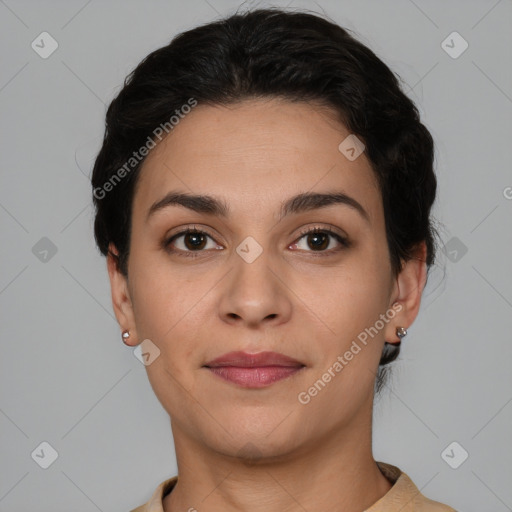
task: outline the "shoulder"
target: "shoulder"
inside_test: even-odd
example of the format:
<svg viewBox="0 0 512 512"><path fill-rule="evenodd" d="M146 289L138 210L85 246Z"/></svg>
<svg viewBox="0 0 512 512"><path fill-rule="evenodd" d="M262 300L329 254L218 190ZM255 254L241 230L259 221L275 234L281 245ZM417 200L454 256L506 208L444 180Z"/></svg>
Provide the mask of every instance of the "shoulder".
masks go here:
<svg viewBox="0 0 512 512"><path fill-rule="evenodd" d="M458 512L451 507L447 505L430 499L426 497L422 495L418 505L415 505L415 512Z"/></svg>
<svg viewBox="0 0 512 512"><path fill-rule="evenodd" d="M160 483L153 493L153 494L148 502L130 511L131 512L163 512L163 498L172 491L177 481L177 475Z"/></svg>
<svg viewBox="0 0 512 512"><path fill-rule="evenodd" d="M396 466L381 462L377 462L381 472L394 484L385 496L371 507L365 512L386 512L394 510L400 505L401 512L457 512L455 509L445 504L430 499L423 495L408 475Z"/></svg>

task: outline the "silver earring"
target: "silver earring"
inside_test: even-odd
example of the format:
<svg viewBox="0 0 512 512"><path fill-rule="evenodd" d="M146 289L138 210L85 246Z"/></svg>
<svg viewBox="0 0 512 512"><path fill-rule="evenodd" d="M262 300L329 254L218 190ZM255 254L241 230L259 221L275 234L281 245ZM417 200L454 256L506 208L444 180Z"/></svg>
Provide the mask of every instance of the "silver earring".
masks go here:
<svg viewBox="0 0 512 512"><path fill-rule="evenodd" d="M398 327L396 330L396 334L397 336L400 340L407 335L407 329L406 329L403 327Z"/></svg>
<svg viewBox="0 0 512 512"><path fill-rule="evenodd" d="M396 334L399 339L397 342L386 342L389 343L391 345L398 346L396 347L400 346L403 336L404 338L407 334L407 329L406 329L403 327L397 327L396 332Z"/></svg>
<svg viewBox="0 0 512 512"><path fill-rule="evenodd" d="M130 336L130 334L128 330L124 330L122 333L122 338L124 343L127 344L127 341Z"/></svg>

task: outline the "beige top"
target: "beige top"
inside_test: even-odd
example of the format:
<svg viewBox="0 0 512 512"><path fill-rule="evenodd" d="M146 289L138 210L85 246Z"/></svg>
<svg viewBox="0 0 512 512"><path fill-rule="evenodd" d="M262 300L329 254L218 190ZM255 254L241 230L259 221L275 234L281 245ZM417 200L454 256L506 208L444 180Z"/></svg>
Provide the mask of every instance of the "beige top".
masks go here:
<svg viewBox="0 0 512 512"><path fill-rule="evenodd" d="M376 461L381 471L390 481L393 485L389 491L380 499L363 512L458 512L450 507L429 499L423 496L409 477L397 467L390 464ZM178 477L176 476L161 483L156 489L151 498L147 503L132 510L131 512L163 512L163 498L171 492L175 485Z"/></svg>

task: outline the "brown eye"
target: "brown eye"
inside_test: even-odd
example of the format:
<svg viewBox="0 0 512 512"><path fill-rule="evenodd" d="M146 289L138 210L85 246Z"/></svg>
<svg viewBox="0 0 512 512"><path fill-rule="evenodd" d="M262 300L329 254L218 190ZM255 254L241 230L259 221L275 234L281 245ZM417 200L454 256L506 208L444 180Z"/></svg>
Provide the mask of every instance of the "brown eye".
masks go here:
<svg viewBox="0 0 512 512"><path fill-rule="evenodd" d="M326 233L315 233L317 232L306 235L307 239L307 243L311 245L308 246L316 250L322 250L326 249L329 245L330 239L329 241L330 236Z"/></svg>
<svg viewBox="0 0 512 512"><path fill-rule="evenodd" d="M184 235L184 244L189 250L193 250L200 249L204 248L206 240L206 236L203 233L189 232Z"/></svg>
<svg viewBox="0 0 512 512"><path fill-rule="evenodd" d="M173 253L183 253L184 256L196 256L190 253L194 253L206 252L203 250L208 248L213 249L220 247L213 241L212 237L205 232L197 229L186 229L174 235L166 241L164 244L167 251ZM212 240L212 245L207 248L208 239Z"/></svg>
<svg viewBox="0 0 512 512"><path fill-rule="evenodd" d="M301 250L305 250L309 252L315 252L330 253L338 251L349 246L348 240L340 235L328 229L320 228L315 228L306 230L301 233L301 237L291 246ZM335 247L336 243L332 244L333 239L338 242L338 248ZM305 242L301 248L300 241L305 238Z"/></svg>

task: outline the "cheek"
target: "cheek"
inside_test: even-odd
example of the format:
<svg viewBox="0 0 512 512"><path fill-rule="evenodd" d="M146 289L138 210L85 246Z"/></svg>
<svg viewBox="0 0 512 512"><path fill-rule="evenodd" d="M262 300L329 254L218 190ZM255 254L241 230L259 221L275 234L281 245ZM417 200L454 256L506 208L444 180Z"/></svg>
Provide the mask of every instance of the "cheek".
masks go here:
<svg viewBox="0 0 512 512"><path fill-rule="evenodd" d="M160 265L145 265L133 274L133 292L135 299L134 309L137 332L140 340L149 339L160 349L160 355L153 363L145 367L152 389L166 411L170 411L179 416L178 411L189 408L187 401L189 394L182 391L186 388L190 394L195 395L195 375L190 368L200 365L201 343L205 339L201 332L204 302L200 300L212 285L204 277L191 279L160 263Z"/></svg>
<svg viewBox="0 0 512 512"><path fill-rule="evenodd" d="M317 275L317 280L299 278L298 285L300 290L297 295L304 297L304 301L322 322L324 327L328 327L330 332L340 340L349 341L362 330L375 322L386 306L386 300L387 286L385 276L379 268L371 263L366 263L359 259L354 258L352 262L325 272L323 276Z"/></svg>
<svg viewBox="0 0 512 512"><path fill-rule="evenodd" d="M162 259L143 254L139 256L133 254L133 272L131 277L134 301L134 310L138 329L144 329L147 333L160 338L184 317L194 301L198 302L195 296L200 292L198 283L187 279L177 270L170 265L165 265Z"/></svg>
<svg viewBox="0 0 512 512"><path fill-rule="evenodd" d="M146 264L139 266L134 265L133 281L134 310L138 336L142 339L149 338L158 346L167 365L172 365L173 371L182 372L184 360L196 364L194 357L201 355L198 345L204 338L204 332L201 337L201 329L207 319L205 308L208 302L205 295L215 284L216 280L206 272L181 271L161 262L152 261L146 256Z"/></svg>
<svg viewBox="0 0 512 512"><path fill-rule="evenodd" d="M317 360L318 368L314 373L314 380L307 385L312 385L326 373L325 378L330 379L325 390L318 394L323 396L315 402L317 407L328 406L329 400L337 400L341 397L347 408L359 403L372 393L374 381L382 351L384 330L367 332L386 310L387 304L388 280L381 267L374 262L371 257L365 258L360 257L349 261L344 266L330 271L327 278L321 280L321 288L314 287L309 280L303 280L302 288L304 295L311 298L310 309L316 313L322 322L315 321L324 334L317 336L315 342L322 356Z"/></svg>
<svg viewBox="0 0 512 512"><path fill-rule="evenodd" d="M319 415L338 401L344 408L343 416L351 417L362 402L369 398L373 392L374 382L383 346L383 330L374 335L368 335L366 330L375 325L386 306L383 279L375 272L370 272L367 267L364 272L351 266L342 272L333 272L331 278L325 280L321 292L312 288L306 293L315 298L310 309L317 312L322 321L320 325L324 334L316 337L315 342L321 355L310 380L302 391L318 394L310 401L314 404L310 410L317 410ZM327 381L325 386L315 384L318 380Z"/></svg>

